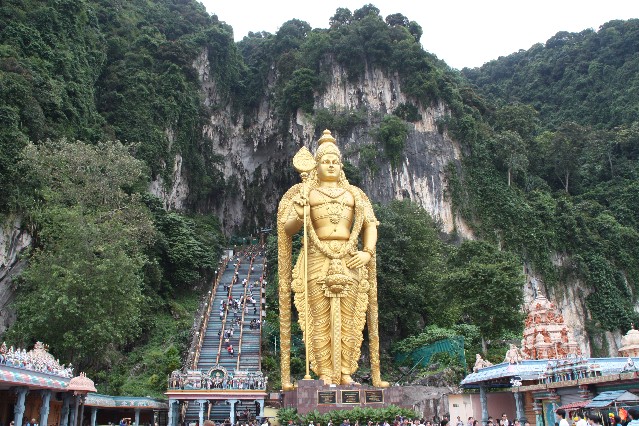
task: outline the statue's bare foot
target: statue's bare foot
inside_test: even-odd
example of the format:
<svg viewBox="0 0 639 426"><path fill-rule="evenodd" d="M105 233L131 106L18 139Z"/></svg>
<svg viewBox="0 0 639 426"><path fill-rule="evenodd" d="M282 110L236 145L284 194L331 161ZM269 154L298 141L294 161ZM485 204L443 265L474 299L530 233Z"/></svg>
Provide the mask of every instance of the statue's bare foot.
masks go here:
<svg viewBox="0 0 639 426"><path fill-rule="evenodd" d="M332 384L332 380L330 376L325 375L321 375L320 378L324 383L324 385L330 385Z"/></svg>
<svg viewBox="0 0 639 426"><path fill-rule="evenodd" d="M282 383L282 390L287 391L293 390L294 388L293 384L289 383Z"/></svg>
<svg viewBox="0 0 639 426"><path fill-rule="evenodd" d="M341 377L341 384L352 385L359 385L360 383L354 381L351 376L346 374L342 374Z"/></svg>
<svg viewBox="0 0 639 426"><path fill-rule="evenodd" d="M373 380L373 386L376 387L382 388L386 388L390 386L390 383L386 381L378 380Z"/></svg>

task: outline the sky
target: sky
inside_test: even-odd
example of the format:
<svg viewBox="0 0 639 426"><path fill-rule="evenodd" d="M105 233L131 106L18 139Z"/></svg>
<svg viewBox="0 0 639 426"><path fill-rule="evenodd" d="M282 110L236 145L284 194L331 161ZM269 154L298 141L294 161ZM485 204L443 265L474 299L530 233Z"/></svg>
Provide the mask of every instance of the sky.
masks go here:
<svg viewBox="0 0 639 426"><path fill-rule="evenodd" d="M452 68L477 67L489 61L522 49L526 50L536 43L543 43L559 31L578 32L587 28L598 30L599 26L613 19L639 18L639 0L411 0L322 0L316 1L294 0L201 0L209 12L233 27L235 40L239 41L250 31L264 31L275 33L284 22L296 18L307 22L314 28L328 28L330 18L338 7L345 7L353 11L368 3L376 5L383 17L395 13L401 13L420 24L424 32L421 41L424 49L442 59Z"/></svg>

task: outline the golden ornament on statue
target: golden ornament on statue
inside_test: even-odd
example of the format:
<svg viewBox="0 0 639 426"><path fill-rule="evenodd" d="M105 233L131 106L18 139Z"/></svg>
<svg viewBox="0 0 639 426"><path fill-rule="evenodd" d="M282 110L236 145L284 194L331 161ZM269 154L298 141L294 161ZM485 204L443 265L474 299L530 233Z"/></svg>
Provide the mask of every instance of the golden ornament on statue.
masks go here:
<svg viewBox="0 0 639 426"><path fill-rule="evenodd" d="M310 380L309 367L326 384L353 384L352 374L358 369L364 326L368 322L371 374L374 387L388 387L388 383L381 380L379 354L378 315L375 249L378 223L369 200L362 190L349 184L342 169L341 154L330 131L324 130L314 157L304 146L294 157L293 164L303 181L289 189L280 202L278 210L278 264L280 305L281 373L283 390L291 390L293 386L290 375L291 315L291 292L297 309L306 349L307 372L305 378ZM292 235L303 230L303 248L294 265L292 259Z"/></svg>

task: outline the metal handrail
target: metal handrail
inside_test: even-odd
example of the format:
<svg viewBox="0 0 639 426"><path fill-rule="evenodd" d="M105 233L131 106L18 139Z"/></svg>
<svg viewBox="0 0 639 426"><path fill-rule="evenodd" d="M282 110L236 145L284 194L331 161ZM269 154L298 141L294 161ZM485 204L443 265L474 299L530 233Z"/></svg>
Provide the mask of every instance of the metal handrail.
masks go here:
<svg viewBox="0 0 639 426"><path fill-rule="evenodd" d="M218 270L218 272L212 284L204 313L201 317L200 326L198 332L198 337L196 345L194 349L194 355L190 364L192 369L196 369L199 359L210 316L212 305L220 280L225 270L228 263L228 257L222 263Z"/></svg>

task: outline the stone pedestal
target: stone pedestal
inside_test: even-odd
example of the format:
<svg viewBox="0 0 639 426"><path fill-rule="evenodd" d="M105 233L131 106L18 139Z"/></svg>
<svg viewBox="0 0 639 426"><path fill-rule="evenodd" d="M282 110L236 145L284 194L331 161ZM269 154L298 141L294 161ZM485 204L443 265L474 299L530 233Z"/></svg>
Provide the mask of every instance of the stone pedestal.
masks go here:
<svg viewBox="0 0 639 426"><path fill-rule="evenodd" d="M287 408L291 407L297 409L298 413L304 414L317 409L321 414L333 410L347 410L356 407L381 408L392 405L410 409L412 407L403 396L402 387L378 388L366 385L325 385L321 380L299 380L297 389L290 391L283 392L283 405Z"/></svg>

